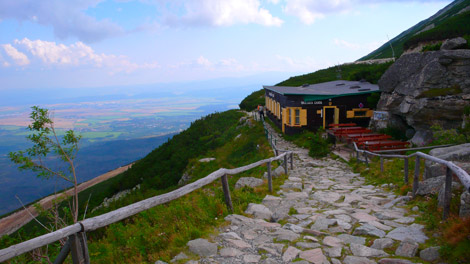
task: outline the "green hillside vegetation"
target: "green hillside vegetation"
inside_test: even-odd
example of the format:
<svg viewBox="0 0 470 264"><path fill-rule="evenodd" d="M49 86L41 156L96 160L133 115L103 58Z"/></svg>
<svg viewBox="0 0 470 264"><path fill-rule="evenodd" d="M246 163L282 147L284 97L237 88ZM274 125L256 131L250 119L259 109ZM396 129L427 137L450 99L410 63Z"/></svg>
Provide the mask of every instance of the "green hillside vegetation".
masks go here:
<svg viewBox="0 0 470 264"><path fill-rule="evenodd" d="M189 128L162 145L136 164L129 171L97 185L81 193L80 198L83 213L90 193L91 197L87 217L98 215L155 195L162 194L176 189L178 181L185 171L192 175L191 182L199 179L222 167L231 168L242 166L272 156L272 152L265 137L262 125L258 122L251 128L238 122L243 113L233 110L220 113L215 113L194 122ZM209 234L215 225L223 223L223 217L228 214L224 201L220 181L214 183L166 205L156 207L121 222L88 234L91 259L93 263L152 263L159 259L168 261L183 249L188 240ZM245 188L231 192L235 213L242 213L249 202L259 202L267 193L267 185L257 188ZM0 238L0 249L46 233L45 229L32 222L14 234ZM111 203L109 207L90 213L91 209L101 203L104 197L110 197L119 190L131 188L140 183L142 187L124 198ZM248 172L228 177L232 191L237 179L242 176L262 177L266 166L253 169ZM11 263L25 263L32 262L28 254L15 258ZM59 249L59 244L49 246L50 256L57 256ZM199 162L199 158L216 157L215 161L204 163ZM282 178L275 180L275 188L280 185ZM39 217L43 222L45 217Z"/></svg>
<svg viewBox="0 0 470 264"><path fill-rule="evenodd" d="M239 105L240 109L247 111L251 111L256 110L258 105L264 105L265 103L264 93L264 89L262 89L252 93L248 96L243 99Z"/></svg>
<svg viewBox="0 0 470 264"><path fill-rule="evenodd" d="M326 69L319 70L315 72L303 75L292 77L284 81L277 84L276 86L300 86L304 84L313 84L337 80L340 79L354 81L358 81L364 79L371 83L377 83L380 78L387 69L391 66L392 62L381 64L345 64L340 66L341 74L341 78L338 78L338 66L330 67Z"/></svg>
<svg viewBox="0 0 470 264"><path fill-rule="evenodd" d="M417 45L422 42L437 41L452 38L465 36L467 40L470 40L470 11L468 11L450 18L446 20L441 24L429 30L414 36L407 40L404 44L404 48L407 49L411 48ZM470 48L470 44L468 47Z"/></svg>
<svg viewBox="0 0 470 264"><path fill-rule="evenodd" d="M470 5L470 0L461 0L459 1L455 1L445 8L445 12L439 11L434 18L434 16L420 22L397 36L377 49L365 56L359 59L360 61L365 60L385 58L393 58L393 53L389 43L392 43L396 58L400 57L404 50L406 49L405 44L428 25L434 24L435 28L442 28L438 31L444 32L446 27L453 28L460 27L456 22L458 21L450 22L446 22L449 20L454 20L457 16L461 16L462 14L457 15L461 10ZM465 30L464 34L454 35L455 36L462 36L470 34L470 31ZM426 34L432 35L432 33L427 33L429 30L418 34L417 36L423 34L428 35ZM468 25L462 25L462 27L467 28ZM440 26L443 24L447 24L442 27ZM439 38L438 40L443 40L443 38ZM409 42L406 47L409 47ZM442 34L437 32L435 33Z"/></svg>

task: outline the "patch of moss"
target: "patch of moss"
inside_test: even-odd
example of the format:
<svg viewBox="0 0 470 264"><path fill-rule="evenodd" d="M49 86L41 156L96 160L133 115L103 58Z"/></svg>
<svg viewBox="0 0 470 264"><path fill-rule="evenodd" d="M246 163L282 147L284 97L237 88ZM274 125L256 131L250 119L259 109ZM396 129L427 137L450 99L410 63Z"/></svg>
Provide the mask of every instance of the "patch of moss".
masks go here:
<svg viewBox="0 0 470 264"><path fill-rule="evenodd" d="M463 91L460 86L456 84L457 85L450 86L452 87L437 89L433 89L426 91L422 92L417 98L430 98L440 96L452 95L456 95L462 93Z"/></svg>

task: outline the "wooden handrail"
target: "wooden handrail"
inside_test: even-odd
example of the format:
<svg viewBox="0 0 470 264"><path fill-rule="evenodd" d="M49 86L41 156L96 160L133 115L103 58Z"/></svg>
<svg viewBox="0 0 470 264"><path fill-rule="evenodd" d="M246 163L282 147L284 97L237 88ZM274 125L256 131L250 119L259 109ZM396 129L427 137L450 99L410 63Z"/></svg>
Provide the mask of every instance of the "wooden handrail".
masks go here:
<svg viewBox="0 0 470 264"><path fill-rule="evenodd" d="M462 184L469 193L470 191L470 175L464 170L453 163L421 152L416 152L409 155L387 154L381 154L359 149L354 141L353 143L354 147L358 157L359 157L359 153L363 153L367 164L367 155L377 156L381 158L381 164L383 163L383 158L403 158L406 166L408 166L408 159L412 157L416 158L415 170L412 194L415 198L417 190L419 186L419 162L420 158L444 165L447 167L446 174L445 186L443 218L445 219L449 216L451 195L452 173L454 173L459 179ZM405 168L404 173L404 179L405 183L408 183L408 168ZM384 167L381 165L381 173Z"/></svg>
<svg viewBox="0 0 470 264"><path fill-rule="evenodd" d="M266 163L269 164L274 161L282 159L285 161L288 155L290 155L292 167L292 152L285 152L277 156L263 160L241 167L233 169L228 169L222 168L214 172L203 178L168 193L149 198L101 215L87 219L72 225L50 233L40 236L0 250L0 262L2 262L22 254L78 233L83 232L91 231L117 222L148 209L171 201L181 197L191 192L211 183L216 180L226 175L234 175L251 169ZM285 168L287 173L287 164Z"/></svg>

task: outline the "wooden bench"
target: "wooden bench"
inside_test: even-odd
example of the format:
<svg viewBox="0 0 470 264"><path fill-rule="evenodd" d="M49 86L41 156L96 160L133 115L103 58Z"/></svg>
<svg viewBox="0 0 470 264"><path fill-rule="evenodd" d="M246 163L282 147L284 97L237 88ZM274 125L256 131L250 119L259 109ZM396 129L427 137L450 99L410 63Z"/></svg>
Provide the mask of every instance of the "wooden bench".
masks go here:
<svg viewBox="0 0 470 264"><path fill-rule="evenodd" d="M383 150L392 149L400 149L407 148L410 143L396 140L387 140L383 141L370 141L364 142L364 147L366 150L373 151Z"/></svg>

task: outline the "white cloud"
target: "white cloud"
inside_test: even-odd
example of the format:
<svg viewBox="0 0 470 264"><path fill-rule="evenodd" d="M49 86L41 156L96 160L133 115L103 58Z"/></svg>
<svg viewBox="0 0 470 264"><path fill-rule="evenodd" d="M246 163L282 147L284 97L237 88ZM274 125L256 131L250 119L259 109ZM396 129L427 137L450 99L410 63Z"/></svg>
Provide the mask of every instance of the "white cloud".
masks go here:
<svg viewBox="0 0 470 264"><path fill-rule="evenodd" d="M16 40L13 42L15 46L23 49L33 57L37 59L43 64L51 66L89 66L106 69L112 74L119 72L125 72L129 73L139 69L151 69L159 66L155 63L138 64L130 61L127 57L118 55L108 54L101 53L101 54L96 53L91 47L81 42L77 42L70 45L58 44L54 42L39 40L30 40L27 38L20 40ZM11 44L5 44L4 47L8 46L16 50Z"/></svg>
<svg viewBox="0 0 470 264"><path fill-rule="evenodd" d="M97 41L122 34L124 31L120 26L106 19L99 20L85 13L87 10L94 7L99 4L102 0L69 0L65 1L59 0L18 0L10 1L0 1L0 20L9 18L21 21L26 21L52 27L56 36L62 39L72 36L76 37L80 40L88 43Z"/></svg>
<svg viewBox="0 0 470 264"><path fill-rule="evenodd" d="M200 56L197 60L197 64L202 66L209 67L213 64L206 58L202 56Z"/></svg>
<svg viewBox="0 0 470 264"><path fill-rule="evenodd" d="M23 53L19 51L14 47L10 44L4 44L2 46L5 52L15 63L16 64L20 66L24 66L30 64L30 62L26 54ZM9 66L8 62L7 62L2 65L6 66Z"/></svg>
<svg viewBox="0 0 470 264"><path fill-rule="evenodd" d="M396 2L420 2L424 3L435 2L450 2L445 0L372 0L284 0L283 11L287 14L298 17L303 23L309 25L329 14L338 13L350 12L360 5L365 5L385 3Z"/></svg>
<svg viewBox="0 0 470 264"><path fill-rule="evenodd" d="M259 0L226 0L222 1L218 0L202 0L200 1L189 1L184 4L185 14L181 17L174 15L166 18L166 23L170 25L186 25L207 26L228 26L236 24L248 24L253 23L268 26L280 26L283 22L280 18L274 17L267 9L260 7L261 5Z"/></svg>
<svg viewBox="0 0 470 264"><path fill-rule="evenodd" d="M347 49L354 50L360 50L369 51L374 50L381 46L386 41L377 41L366 43L355 43L340 39L335 39L334 38L333 43L337 46Z"/></svg>
<svg viewBox="0 0 470 264"><path fill-rule="evenodd" d="M323 18L326 14L336 12L342 12L350 9L353 0L286 0L286 3L283 9L285 13L295 16L299 17L302 22L306 24L311 24L315 22L315 20Z"/></svg>

